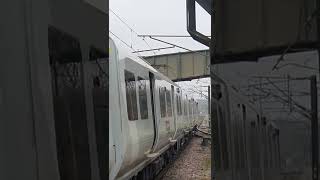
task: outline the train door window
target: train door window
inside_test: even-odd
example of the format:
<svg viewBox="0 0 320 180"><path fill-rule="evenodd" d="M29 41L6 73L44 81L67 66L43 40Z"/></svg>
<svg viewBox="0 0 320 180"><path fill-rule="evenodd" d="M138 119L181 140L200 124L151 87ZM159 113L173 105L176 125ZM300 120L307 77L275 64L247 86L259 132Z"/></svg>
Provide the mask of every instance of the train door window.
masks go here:
<svg viewBox="0 0 320 180"><path fill-rule="evenodd" d="M138 82L137 80L139 92L139 99L140 111L141 119L148 119L148 106L147 95L146 82L148 81L140 77L138 77Z"/></svg>
<svg viewBox="0 0 320 180"><path fill-rule="evenodd" d="M132 72L125 70L125 76L126 90L127 108L128 114L128 118L130 121L139 119L138 118L137 102L136 87L136 82L134 74Z"/></svg>
<svg viewBox="0 0 320 180"><path fill-rule="evenodd" d="M168 90L166 90L166 101L167 105L166 103L167 107L167 115L168 117L172 117L172 111L171 98L170 91Z"/></svg>
<svg viewBox="0 0 320 180"><path fill-rule="evenodd" d="M176 97L177 99L177 103L178 115L182 115L181 102L181 98L177 93Z"/></svg>
<svg viewBox="0 0 320 180"><path fill-rule="evenodd" d="M176 103L177 111L177 115L181 114L179 112L179 98L177 93L176 96Z"/></svg>
<svg viewBox="0 0 320 180"><path fill-rule="evenodd" d="M99 172L101 179L107 179L108 177L104 170L108 167L108 137L106 132L108 131L109 104L109 69L108 54L94 47L90 47L90 60L92 64L92 69L90 73L93 74L92 79L93 84L92 93L94 112L95 130L96 142L98 157L99 168Z"/></svg>
<svg viewBox="0 0 320 180"><path fill-rule="evenodd" d="M166 89L165 87L161 87L160 89L159 87L159 95L160 107L161 117L166 117L166 108L165 95Z"/></svg>
<svg viewBox="0 0 320 180"><path fill-rule="evenodd" d="M86 114L86 109L84 91L83 72L81 67L82 65L82 55L79 41L74 37L59 30L52 26L49 26L48 31L48 44L51 75L55 127L55 133L59 171L61 180L67 180L71 179L84 180L91 179L90 153L89 149L88 132Z"/></svg>
<svg viewBox="0 0 320 180"><path fill-rule="evenodd" d="M174 101L174 96L175 92L174 94L175 90L174 92L174 87L175 86L171 85L171 94L172 106L172 110L173 116L175 116L175 112L177 108L176 106L175 108ZM176 100L177 102L177 99Z"/></svg>
<svg viewBox="0 0 320 180"><path fill-rule="evenodd" d="M182 107L181 96L178 96L179 102L178 100L179 110L179 115L182 115Z"/></svg>
<svg viewBox="0 0 320 180"><path fill-rule="evenodd" d="M181 105L181 98L179 92L180 94L180 90L181 89L177 88L176 98L177 108L177 113L179 116L183 114L182 113L181 110L182 112Z"/></svg>
<svg viewBox="0 0 320 180"><path fill-rule="evenodd" d="M198 116L199 114L198 102L196 105L196 110Z"/></svg>

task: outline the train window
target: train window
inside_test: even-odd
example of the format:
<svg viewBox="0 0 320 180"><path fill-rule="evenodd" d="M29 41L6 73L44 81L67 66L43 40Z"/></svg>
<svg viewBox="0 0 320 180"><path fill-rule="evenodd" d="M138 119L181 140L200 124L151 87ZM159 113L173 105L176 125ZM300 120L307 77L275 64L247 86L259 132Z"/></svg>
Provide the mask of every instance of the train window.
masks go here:
<svg viewBox="0 0 320 180"><path fill-rule="evenodd" d="M166 90L166 96L167 110L167 115L168 117L172 117L172 111L171 98L170 91L168 90Z"/></svg>
<svg viewBox="0 0 320 180"><path fill-rule="evenodd" d="M165 94L166 89L165 87L161 87L159 90L159 97L160 105L161 117L166 117L166 109Z"/></svg>
<svg viewBox="0 0 320 180"><path fill-rule="evenodd" d="M138 119L137 102L136 87L136 83L134 74L126 70L125 71L125 75L126 91L127 107L128 115L128 119L131 120L136 120Z"/></svg>
<svg viewBox="0 0 320 180"><path fill-rule="evenodd" d="M148 81L140 77L138 77L138 82L137 80L139 92L139 99L140 111L141 119L148 119L148 103L147 98L146 81Z"/></svg>

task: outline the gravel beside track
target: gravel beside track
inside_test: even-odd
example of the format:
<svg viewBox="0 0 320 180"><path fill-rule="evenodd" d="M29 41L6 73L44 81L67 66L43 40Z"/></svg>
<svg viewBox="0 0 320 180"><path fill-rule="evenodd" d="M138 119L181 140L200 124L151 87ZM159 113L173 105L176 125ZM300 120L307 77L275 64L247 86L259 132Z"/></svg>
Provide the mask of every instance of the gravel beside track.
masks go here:
<svg viewBox="0 0 320 180"><path fill-rule="evenodd" d="M191 141L187 146L181 153L183 153L175 161L169 170L167 171L162 180L198 180L210 180L211 178L210 173L211 175L211 150L210 145L206 146L201 146L202 138L197 137L193 137Z"/></svg>

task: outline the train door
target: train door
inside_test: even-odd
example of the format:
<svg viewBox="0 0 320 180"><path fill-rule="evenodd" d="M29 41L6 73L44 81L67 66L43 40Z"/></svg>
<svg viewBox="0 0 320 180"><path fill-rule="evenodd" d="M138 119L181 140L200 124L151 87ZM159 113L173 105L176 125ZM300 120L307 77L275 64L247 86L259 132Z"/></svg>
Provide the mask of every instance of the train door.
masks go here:
<svg viewBox="0 0 320 180"><path fill-rule="evenodd" d="M154 139L154 144L152 148L152 152L157 153L158 150L162 147L163 147L164 142L163 141L165 135L166 137L166 120L165 122L166 114L166 102L165 100L166 88L163 83L163 80L158 76L154 74L153 79L152 85L153 97L154 118L154 123L155 127L154 131L156 132L156 136Z"/></svg>
<svg viewBox="0 0 320 180"><path fill-rule="evenodd" d="M120 73L122 69L119 62L119 56L116 45L113 40L109 38L109 79L109 91L108 95L109 101L109 120L108 118L109 124L109 179L114 179L121 167L123 161L124 149L125 145L124 140L123 121L125 113L121 113L125 111L124 104L120 102L123 102L125 97L121 96L122 92L121 90L122 86L120 82L124 82L124 74ZM105 173L105 169L103 168L99 169L100 173ZM103 128L98 128L103 132ZM95 125L99 126L100 122ZM94 83L97 84L97 82ZM100 145L103 146L103 144Z"/></svg>
<svg viewBox="0 0 320 180"><path fill-rule="evenodd" d="M154 131L154 135L152 149L156 148L155 147L156 141L158 137L157 122L156 117L156 113L155 98L156 94L155 96L156 89L155 84L155 77L153 73L151 72L149 72L150 86L151 97L151 101L152 107L151 106L152 114L153 123L154 129L153 127Z"/></svg>
<svg viewBox="0 0 320 180"><path fill-rule="evenodd" d="M140 120L136 121L138 130L138 135L141 139L140 140L140 148L143 149L150 151L152 148L155 135L154 128L153 107L151 96L152 96L152 92L150 88L151 86L150 87L149 71L146 70L148 69L143 68L137 72L137 82L138 94L137 92L138 101L139 119Z"/></svg>
<svg viewBox="0 0 320 180"><path fill-rule="evenodd" d="M167 107L167 116L169 123L169 128L170 138L173 138L175 131L175 117L174 113L173 98L172 94L173 94L171 87L169 84L170 83L165 83L167 84L166 99L167 105L166 103Z"/></svg>
<svg viewBox="0 0 320 180"><path fill-rule="evenodd" d="M191 124L190 126L189 117L189 106L188 101L189 103L188 98L188 96L186 95L185 94L184 105L185 114L184 112L184 118L187 130L188 131L189 131Z"/></svg>
<svg viewBox="0 0 320 180"><path fill-rule="evenodd" d="M106 54L99 50L91 46L90 51L90 61L85 64L88 70L86 74L89 81L88 85L91 90L93 107L94 123L95 139L97 155L96 160L99 168L99 172L100 178L105 180L109 178L105 172L108 167L108 137L106 132L111 129L109 126L109 65L109 61ZM112 97L112 105L118 107L118 101L115 101ZM112 156L114 159L114 165L116 158L116 152L113 152ZM116 151L115 147L109 147L109 150ZM94 159L93 154L90 159ZM115 134L110 133L111 136Z"/></svg>
<svg viewBox="0 0 320 180"><path fill-rule="evenodd" d="M177 99L175 97L175 89L173 85L171 85L171 95L172 107L173 123L174 135L171 137L174 138L178 128L177 127L177 109L176 105Z"/></svg>
<svg viewBox="0 0 320 180"><path fill-rule="evenodd" d="M193 123L192 112L192 107L191 98L188 102L189 112L189 121L191 128L193 127Z"/></svg>
<svg viewBox="0 0 320 180"><path fill-rule="evenodd" d="M126 132L128 141L126 150L131 153L126 153L126 161L130 166L134 166L141 162L145 159L145 155L151 151L154 141L154 124L152 112L151 95L150 87L149 70L143 66L128 58L126 58L124 62L125 64L125 70L126 100L128 116L128 121L124 124L126 124L127 131Z"/></svg>
<svg viewBox="0 0 320 180"><path fill-rule="evenodd" d="M177 91L178 107L178 123L179 121L178 126L180 129L180 133L182 133L182 132L185 128L183 123L183 119L182 116L183 116L182 112L183 114L182 109L182 98L181 91L178 87Z"/></svg>
<svg viewBox="0 0 320 180"><path fill-rule="evenodd" d="M175 137L176 139L178 135L179 136L181 132L180 132L182 127L181 124L180 109L180 103L179 103L180 101L179 88L176 88L175 93L174 91L175 101L174 105L176 108L176 132Z"/></svg>
<svg viewBox="0 0 320 180"><path fill-rule="evenodd" d="M57 153L60 175L60 179L63 180L71 179L82 180L91 179L91 168L88 133L86 110L84 91L84 87L82 65L82 57L79 40L53 27L49 27L49 43L50 65L52 81L52 87L54 107L54 113Z"/></svg>

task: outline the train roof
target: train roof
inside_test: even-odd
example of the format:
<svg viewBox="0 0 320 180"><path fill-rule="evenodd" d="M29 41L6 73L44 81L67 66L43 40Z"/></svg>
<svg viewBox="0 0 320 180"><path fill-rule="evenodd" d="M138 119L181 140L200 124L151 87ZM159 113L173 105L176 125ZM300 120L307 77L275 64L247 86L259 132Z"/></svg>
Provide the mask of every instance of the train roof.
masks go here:
<svg viewBox="0 0 320 180"><path fill-rule="evenodd" d="M129 51L128 48L118 41L116 41L109 37L109 40L113 42L115 47L112 47L117 49L119 60L122 60L129 59L142 66L148 69L149 69L149 71L153 73L157 76L167 81L171 84L180 88L181 88L180 86L171 80L156 69L153 67L145 60L143 58L136 55Z"/></svg>

